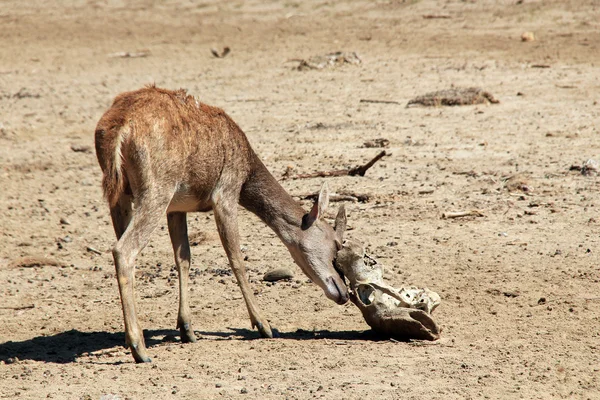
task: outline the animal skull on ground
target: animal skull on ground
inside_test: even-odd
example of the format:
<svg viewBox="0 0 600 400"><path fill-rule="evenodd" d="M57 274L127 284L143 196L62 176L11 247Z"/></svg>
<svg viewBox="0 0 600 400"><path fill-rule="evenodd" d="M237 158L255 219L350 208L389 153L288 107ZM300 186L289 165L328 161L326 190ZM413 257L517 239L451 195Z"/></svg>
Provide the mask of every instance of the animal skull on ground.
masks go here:
<svg viewBox="0 0 600 400"><path fill-rule="evenodd" d="M440 329L429 314L439 305L441 300L438 294L426 288L422 289L413 286L409 287L394 288L383 281L383 266L366 254L364 247L356 241L348 240L343 244L336 257L336 266L339 272L348 279L351 291L350 296L353 303L360 309L367 324L376 331L387 336L403 339L417 339L434 340L439 339Z"/></svg>

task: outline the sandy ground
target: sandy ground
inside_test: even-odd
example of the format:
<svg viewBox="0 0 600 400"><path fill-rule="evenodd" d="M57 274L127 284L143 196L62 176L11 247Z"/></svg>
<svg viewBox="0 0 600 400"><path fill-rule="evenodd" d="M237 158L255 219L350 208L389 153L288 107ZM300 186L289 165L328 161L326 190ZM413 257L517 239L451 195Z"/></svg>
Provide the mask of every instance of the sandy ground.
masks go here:
<svg viewBox="0 0 600 400"><path fill-rule="evenodd" d="M0 398L40 399L358 398L421 399L514 398L600 398L600 300L598 296L600 237L600 179L569 168L600 158L600 4L592 0L506 1L233 1L229 2L77 0L47 2L6 0L0 9ZM337 306L302 275L277 237L254 216L243 211L240 224L250 278L261 307L282 338L263 341L251 328L239 289L230 273L210 213L191 215L193 315L199 343L184 345L176 342L177 290L173 259L165 224L138 259L137 302L153 364L136 366L124 344L122 317L110 249L116 241L100 188L100 171L92 148L95 124L116 94L148 84L187 89L204 102L224 108L243 129L269 169L279 179L288 167L297 173L352 167L371 159L380 149L363 147L365 141L386 137L390 154L361 177L327 178L331 190L369 194L368 203L347 203L351 237L367 242L371 254L386 266L390 284L428 286L443 297L434 317L443 327L443 339L435 343L402 343L376 338L353 305ZM480 86L500 100L500 104L453 107L404 107L412 97L453 86ZM363 63L322 70L295 71L296 60L339 50L357 52ZM282 180L287 191L297 196L318 191L323 179ZM268 286L260 277L276 265L294 269L294 280ZM13 267L10 263L22 256L46 256L58 261L60 266ZM442 220L443 212L479 209L485 216ZM232 48L225 58L213 58L209 48ZM113 57L114 53L145 51L148 57ZM520 41L525 31L534 32L536 41ZM399 103L363 103L361 99L395 101ZM333 203L328 215L333 218L338 204Z"/></svg>

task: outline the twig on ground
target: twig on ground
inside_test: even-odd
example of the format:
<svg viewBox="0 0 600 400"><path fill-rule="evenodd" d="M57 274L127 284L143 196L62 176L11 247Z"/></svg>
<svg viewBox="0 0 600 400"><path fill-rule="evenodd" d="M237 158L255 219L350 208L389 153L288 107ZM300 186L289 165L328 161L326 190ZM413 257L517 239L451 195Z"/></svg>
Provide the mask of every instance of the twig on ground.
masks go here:
<svg viewBox="0 0 600 400"><path fill-rule="evenodd" d="M11 261L8 265L9 268L29 268L43 266L47 265L50 266L64 266L65 264L53 258L46 257L40 256L25 256Z"/></svg>
<svg viewBox="0 0 600 400"><path fill-rule="evenodd" d="M49 208L46 206L45 201L44 199L38 199L38 202L41 207L48 213L50 213L51 212Z"/></svg>
<svg viewBox="0 0 600 400"><path fill-rule="evenodd" d="M386 150L382 151L375 157L370 161L364 165L356 167L350 170L349 169L348 175L353 176L357 175L364 176L367 170L371 167L378 161L382 158L387 155Z"/></svg>
<svg viewBox="0 0 600 400"><path fill-rule="evenodd" d="M334 202L346 201L359 202L364 203L369 201L370 196L366 194L360 194L349 192L343 193L333 193L329 195L329 201ZM319 193L315 193L300 195L296 195L301 200L317 200Z"/></svg>
<svg viewBox="0 0 600 400"><path fill-rule="evenodd" d="M446 212L442 214L442 218L445 219L457 218L462 217L470 216L483 217L484 215L481 211L477 210L469 210L471 211L451 212Z"/></svg>
<svg viewBox="0 0 600 400"><path fill-rule="evenodd" d="M143 51L135 52L125 52L127 51L113 53L109 54L110 59L111 58L140 58L147 57L150 53L150 52L146 50L141 50Z"/></svg>
<svg viewBox="0 0 600 400"><path fill-rule="evenodd" d="M422 16L425 19L450 19L453 18L449 15L443 15L431 14L427 14Z"/></svg>
<svg viewBox="0 0 600 400"><path fill-rule="evenodd" d="M29 305L19 306L13 306L15 307L7 306L0 306L0 309L8 309L17 311L20 310L31 309L35 308L35 305L33 304L27 304Z"/></svg>
<svg viewBox="0 0 600 400"><path fill-rule="evenodd" d="M102 255L102 252L90 246L87 246L86 249L87 251L98 255Z"/></svg>
<svg viewBox="0 0 600 400"><path fill-rule="evenodd" d="M349 169L328 171L320 171L312 173L304 174L300 174L290 177L284 176L283 179L302 179L320 177L352 176L364 176L367 170L372 167L375 163L388 154L386 151L381 151L379 154L366 164Z"/></svg>
<svg viewBox="0 0 600 400"><path fill-rule="evenodd" d="M223 58L229 54L230 52L230 48L228 47L224 47L222 51L220 53L217 49L213 48L210 49L213 56L217 58Z"/></svg>
<svg viewBox="0 0 600 400"><path fill-rule="evenodd" d="M360 208L360 211L365 211L373 209L384 208L388 207L393 203L388 202L386 203L382 203L376 204L366 207L364 207Z"/></svg>
<svg viewBox="0 0 600 400"><path fill-rule="evenodd" d="M465 175L471 177L479 177L479 174L473 170L469 170L471 171L460 171L452 172L453 175Z"/></svg>
<svg viewBox="0 0 600 400"><path fill-rule="evenodd" d="M401 103L397 101L387 100L379 100L373 99L375 100L369 99L360 99L360 103L372 103L391 104L401 104Z"/></svg>

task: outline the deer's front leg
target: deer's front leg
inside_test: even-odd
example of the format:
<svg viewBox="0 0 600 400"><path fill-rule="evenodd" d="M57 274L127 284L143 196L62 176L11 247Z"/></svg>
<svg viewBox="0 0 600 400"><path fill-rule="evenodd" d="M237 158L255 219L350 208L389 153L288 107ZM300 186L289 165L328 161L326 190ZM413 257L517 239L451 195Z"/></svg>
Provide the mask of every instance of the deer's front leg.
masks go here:
<svg viewBox="0 0 600 400"><path fill-rule="evenodd" d="M191 256L187 230L186 213L180 212L167 214L169 232L173 248L176 263L179 275L179 309L176 327L180 329L181 341L185 343L190 342L196 342L196 337L192 328L188 289L189 275Z"/></svg>
<svg viewBox="0 0 600 400"><path fill-rule="evenodd" d="M217 228L232 269L243 295L251 319L252 327L257 327L262 337L272 338L273 336L269 323L263 316L256 303L256 300L248 282L246 274L246 270L242 260L239 241L239 234L237 222L237 202L229 202L221 201L213 206Z"/></svg>

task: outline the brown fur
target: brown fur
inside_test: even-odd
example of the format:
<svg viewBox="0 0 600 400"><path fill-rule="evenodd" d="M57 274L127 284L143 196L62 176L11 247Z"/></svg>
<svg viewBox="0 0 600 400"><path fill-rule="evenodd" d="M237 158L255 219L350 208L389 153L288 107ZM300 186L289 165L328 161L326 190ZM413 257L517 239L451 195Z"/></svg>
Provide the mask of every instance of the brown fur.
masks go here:
<svg viewBox="0 0 600 400"><path fill-rule="evenodd" d="M257 215L277 233L303 271L324 290L327 296L339 303L348 301L348 292L333 266L333 260L343 234L343 229L335 231L322 220L328 201L328 192L325 184L312 211L307 214L276 181L253 151L245 135L224 111L199 102L183 90L172 91L149 86L139 90L120 94L98 123L95 133L97 157L103 173L103 189L110 207L113 224L118 241L113 250L125 322L126 339L137 362L149 361L135 307L133 269L136 256L145 246L166 213L180 281L180 303L177 323L184 341L195 341L187 292L190 263L190 253L186 219L186 212L213 210L218 230L232 269L241 289L253 326L257 326L263 336L272 337L268 321L262 316L248 282L240 250L237 223L237 207L238 203Z"/></svg>
<svg viewBox="0 0 600 400"><path fill-rule="evenodd" d="M203 140L211 133L204 128L216 125L239 130L237 126L221 109L197 102L195 98L182 89L176 91L172 91L151 86L147 86L141 90L123 93L116 97L110 109L106 112L97 125L95 136L97 157L104 173L102 186L109 205L114 206L123 192L128 189L128 179L125 173L127 163L133 160L127 158L130 152L134 153L138 150L136 140L147 135L154 123L161 123L164 133L170 136L165 138L165 142L172 145L167 150L172 154L182 150L182 146L191 145L183 135L196 127L197 140ZM120 144L122 150L128 147L129 153L123 153L121 168L117 168L118 161L114 158L116 147ZM245 146L247 151L249 147L246 140ZM137 116L146 116L151 118L141 118Z"/></svg>

